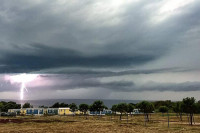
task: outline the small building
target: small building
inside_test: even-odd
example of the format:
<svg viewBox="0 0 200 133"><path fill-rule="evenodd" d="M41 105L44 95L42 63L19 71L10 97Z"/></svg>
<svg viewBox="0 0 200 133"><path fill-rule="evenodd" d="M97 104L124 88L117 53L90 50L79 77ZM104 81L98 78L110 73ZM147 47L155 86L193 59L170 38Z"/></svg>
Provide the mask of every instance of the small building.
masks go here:
<svg viewBox="0 0 200 133"><path fill-rule="evenodd" d="M112 111L107 109L104 109L102 113L107 115L112 114Z"/></svg>
<svg viewBox="0 0 200 133"><path fill-rule="evenodd" d="M89 111L89 115L101 115L112 114L112 111L110 110L105 109L102 111Z"/></svg>
<svg viewBox="0 0 200 133"><path fill-rule="evenodd" d="M142 113L138 110L140 109L134 109L132 113L133 114L140 114Z"/></svg>
<svg viewBox="0 0 200 133"><path fill-rule="evenodd" d="M21 111L21 109L8 109L8 113L15 113L16 115L20 115Z"/></svg>
<svg viewBox="0 0 200 133"><path fill-rule="evenodd" d="M61 115L73 115L73 112L70 111L70 108L66 107L67 108L58 108L58 114Z"/></svg>
<svg viewBox="0 0 200 133"><path fill-rule="evenodd" d="M26 108L26 115L43 115L44 113L44 109L42 108Z"/></svg>
<svg viewBox="0 0 200 133"><path fill-rule="evenodd" d="M51 115L58 115L58 110L60 109L56 108L46 108L48 109L44 109L46 110L46 114Z"/></svg>

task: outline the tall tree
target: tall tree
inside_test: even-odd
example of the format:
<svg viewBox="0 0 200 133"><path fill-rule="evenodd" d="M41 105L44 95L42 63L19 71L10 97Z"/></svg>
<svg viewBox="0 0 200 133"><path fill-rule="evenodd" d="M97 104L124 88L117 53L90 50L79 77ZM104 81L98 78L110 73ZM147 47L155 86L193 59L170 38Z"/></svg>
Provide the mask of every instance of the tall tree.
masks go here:
<svg viewBox="0 0 200 133"><path fill-rule="evenodd" d="M129 103L127 106L127 113L131 114L133 111L135 107L132 103Z"/></svg>
<svg viewBox="0 0 200 133"><path fill-rule="evenodd" d="M104 105L103 101L97 100L98 101L94 101L94 103L90 106L90 110L91 110L101 113L99 112L103 111L103 109L108 108Z"/></svg>
<svg viewBox="0 0 200 133"><path fill-rule="evenodd" d="M89 105L87 104L83 104L85 103L79 105L79 110L82 112L84 112L84 114L87 120L87 112L89 109Z"/></svg>
<svg viewBox="0 0 200 133"><path fill-rule="evenodd" d="M168 112L169 108L165 106L160 106L159 108L159 112L161 112L164 117L164 113Z"/></svg>
<svg viewBox="0 0 200 133"><path fill-rule="evenodd" d="M137 106L140 110L140 111L144 113L145 118L145 122L146 120L149 121L149 113L152 113L154 110L154 108L153 104L147 101L143 101L139 103L138 102Z"/></svg>
<svg viewBox="0 0 200 133"><path fill-rule="evenodd" d="M120 112L120 121L122 119L122 115L123 113L127 113L128 107L126 103L119 103L117 106L117 111Z"/></svg>
<svg viewBox="0 0 200 133"><path fill-rule="evenodd" d="M114 111L115 115L117 111L117 104L113 104L115 105L112 105L111 109L113 113Z"/></svg>
<svg viewBox="0 0 200 133"><path fill-rule="evenodd" d="M189 97L185 98L184 98L182 102L183 102L183 111L189 115L190 126L191 125L193 124L194 116L195 111L196 113L197 108L197 104L194 102L196 101L194 97L189 98Z"/></svg>
<svg viewBox="0 0 200 133"><path fill-rule="evenodd" d="M179 115L181 122L182 120L183 107L183 103L179 101L180 102L176 102L173 107L173 110L176 114L177 112L177 118L178 116Z"/></svg>
<svg viewBox="0 0 200 133"><path fill-rule="evenodd" d="M75 112L78 108L76 104L74 103L71 103L69 106L72 113L73 111L73 115L75 115Z"/></svg>

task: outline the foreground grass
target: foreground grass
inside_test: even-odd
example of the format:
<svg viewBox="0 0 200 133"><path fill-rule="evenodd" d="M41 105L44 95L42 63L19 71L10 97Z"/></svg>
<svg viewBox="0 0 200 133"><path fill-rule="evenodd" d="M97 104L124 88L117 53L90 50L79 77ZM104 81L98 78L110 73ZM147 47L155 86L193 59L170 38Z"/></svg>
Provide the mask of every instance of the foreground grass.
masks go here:
<svg viewBox="0 0 200 133"><path fill-rule="evenodd" d="M19 132L17 133L26 132L36 132L40 133L47 132L51 133L52 132L59 132L64 133L68 132L73 133L79 132L86 133L90 132L95 133L101 132L114 133L121 133L127 132L125 133L138 132L150 133L169 132L175 132L179 133L186 132L200 132L200 116L198 115L195 116L195 123L192 127L188 124L186 115L185 117L184 115L182 123L175 115L170 116L170 128L168 128L167 117L160 114L152 114L150 122L146 123L146 127L144 121L144 117L141 115L129 117L127 122L126 116L123 116L122 122L119 120L119 116L102 116L104 117L91 116L86 120L84 116L50 116L46 117L42 116L22 116L10 118L6 117L0 117L0 132Z"/></svg>

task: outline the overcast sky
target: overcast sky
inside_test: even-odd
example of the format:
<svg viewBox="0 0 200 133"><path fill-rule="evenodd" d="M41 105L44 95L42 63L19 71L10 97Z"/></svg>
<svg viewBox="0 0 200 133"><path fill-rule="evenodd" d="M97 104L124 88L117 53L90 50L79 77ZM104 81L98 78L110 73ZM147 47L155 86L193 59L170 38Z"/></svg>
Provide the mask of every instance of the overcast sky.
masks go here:
<svg viewBox="0 0 200 133"><path fill-rule="evenodd" d="M22 74L20 73L34 74L38 74L37 78L25 84L28 91L24 93L24 99L50 99L69 98L78 99L82 98L87 99L122 99L145 100L180 100L185 97L189 97L193 96L200 101L200 5L200 1L190 0L126 0L122 1L112 0L36 0L29 1L25 0L1 0L0 9L0 99L19 99L19 96L21 83L12 81L7 77Z"/></svg>

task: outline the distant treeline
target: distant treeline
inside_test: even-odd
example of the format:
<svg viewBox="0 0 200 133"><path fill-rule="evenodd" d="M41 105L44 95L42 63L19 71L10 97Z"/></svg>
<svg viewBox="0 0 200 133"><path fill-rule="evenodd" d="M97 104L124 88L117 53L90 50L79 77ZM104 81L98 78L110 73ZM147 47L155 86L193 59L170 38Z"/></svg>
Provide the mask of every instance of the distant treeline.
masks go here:
<svg viewBox="0 0 200 133"><path fill-rule="evenodd" d="M117 114L115 113L118 112L122 115L123 114L131 114L131 111L132 113L134 109L138 109L141 112L145 114L145 116L147 119L148 121L148 117L149 113L158 112L167 113L165 112L172 113L176 113L178 117L179 116L180 116L180 120L182 120L182 115L183 113L187 114L191 122L193 118L193 115L196 113L200 113L200 103L199 101L197 102L194 97L189 98L188 96L186 99L185 97L182 101L174 102L170 100L162 101L156 101L152 102L146 101L142 101L136 104L132 103L126 104L128 103L121 103L113 105L112 106L110 109L112 110L113 114ZM69 107L72 111L79 110L86 113L88 111L95 111L93 112L103 111L103 109L109 109L104 105L103 101L97 100L92 104L90 105L83 103L78 106L74 103L69 104L56 102L50 107L49 108L52 108ZM20 109L22 105L15 103L17 102L11 102L13 101L7 102L1 101L0 104L0 108L1 112L7 112L9 108L10 109ZM33 108L33 106L29 103L25 103L22 107L23 108ZM48 107L43 105L41 106L38 107L40 108L48 108Z"/></svg>
<svg viewBox="0 0 200 133"><path fill-rule="evenodd" d="M149 120L149 114L157 112L161 112L162 114L167 113L176 113L178 119L178 116L181 121L182 121L182 114L186 114L188 118L188 121L192 124L194 120L194 117L193 117L195 113L200 113L200 104L199 100L198 103L194 97L188 97L186 98L185 98L181 101L174 102L170 100L162 101L156 101L152 102L146 101L142 101L138 103L134 104L135 103L122 103L111 105L113 106L109 109L111 110L112 110L112 114L119 114L120 112L120 120L122 115L126 114L127 116L132 114L134 110L135 109L144 114L145 118L148 122ZM78 106L74 103L69 104L56 102L51 106L49 108L69 107L72 112L74 112L77 110L79 110L85 114L89 111L98 112L105 110L103 109L108 109L104 104L103 101L97 100L90 105L83 103ZM21 105L11 101L7 102L1 101L0 104L0 111L3 112L7 112L9 108L10 109L20 109ZM24 108L33 108L33 107L30 103L26 103L21 107ZM39 106L39 108L48 108L47 106L41 105L43 106Z"/></svg>

